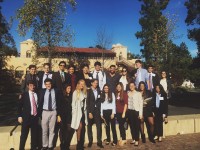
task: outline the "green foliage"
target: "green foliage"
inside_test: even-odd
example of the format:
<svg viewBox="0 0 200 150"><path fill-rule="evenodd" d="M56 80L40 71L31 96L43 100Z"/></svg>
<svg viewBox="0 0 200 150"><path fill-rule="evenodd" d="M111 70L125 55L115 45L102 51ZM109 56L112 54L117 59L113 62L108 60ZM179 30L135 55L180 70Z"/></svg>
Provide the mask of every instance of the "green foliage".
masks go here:
<svg viewBox="0 0 200 150"><path fill-rule="evenodd" d="M127 58L128 60L135 59L141 59L143 57L141 55L132 53L130 52L127 53Z"/></svg>
<svg viewBox="0 0 200 150"><path fill-rule="evenodd" d="M18 9L17 13L17 17L19 20L18 30L20 34L20 35L24 36L29 30L30 29L32 29L32 37L37 48L38 49L44 46L48 48L48 55L49 63L51 63L52 56L56 46L60 46L65 44L69 42L69 39L71 36L68 31L69 31L67 27L63 26L66 20L66 5L68 4L75 8L76 3L75 0L25 0L24 5L22 8Z"/></svg>
<svg viewBox="0 0 200 150"><path fill-rule="evenodd" d="M199 29L200 21L200 1L198 0L189 0L185 2L185 5L188 11L187 16L185 21L188 26L194 26L194 28L189 30L188 31L188 37L192 40L196 41L198 49L198 57L200 57L200 27ZM199 62L200 64L200 61Z"/></svg>
<svg viewBox="0 0 200 150"><path fill-rule="evenodd" d="M141 18L140 18L139 22L143 30L136 33L136 37L141 39L141 41L140 45L144 47L141 49L142 55L145 59L147 63L149 63L153 64L158 68L159 68L159 64L164 62L165 51L166 47L166 43L168 39L167 35L167 19L162 13L162 11L166 8L169 1L170 0L138 0L142 2L140 14L141 14Z"/></svg>
<svg viewBox="0 0 200 150"><path fill-rule="evenodd" d="M15 46L15 42L12 36L9 32L10 28L10 26L3 15L1 11L1 5L0 8L0 79L0 93L4 92L8 92L12 91L15 84L15 81L13 72L9 71L8 72L6 60L8 59L8 56L12 56L12 55L16 56L17 55L17 51ZM1 0L0 3L2 2Z"/></svg>

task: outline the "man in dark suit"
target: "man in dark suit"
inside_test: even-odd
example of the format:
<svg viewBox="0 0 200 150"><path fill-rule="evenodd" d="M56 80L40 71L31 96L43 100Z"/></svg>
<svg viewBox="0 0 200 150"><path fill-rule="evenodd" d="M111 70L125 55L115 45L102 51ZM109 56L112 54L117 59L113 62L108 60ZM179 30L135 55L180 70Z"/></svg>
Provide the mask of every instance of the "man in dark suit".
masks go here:
<svg viewBox="0 0 200 150"><path fill-rule="evenodd" d="M19 100L18 113L18 121L21 125L22 124L21 130L20 143L19 150L24 150L25 144L28 136L29 130L30 128L31 130L31 148L32 150L36 150L37 148L37 136L38 118L38 97L36 93L35 92L35 82L32 80L28 81L27 82L28 91L24 92L22 95L21 99Z"/></svg>
<svg viewBox="0 0 200 150"><path fill-rule="evenodd" d="M43 150L53 150L53 141L55 133L54 131L56 123L56 121L57 119L57 122L61 122L60 113L60 99L61 94L59 90L54 89L52 86L52 79L48 79L48 78L44 80L46 88L47 89L42 89L42 90L39 96L39 113L42 119L41 123L42 125L42 136Z"/></svg>
<svg viewBox="0 0 200 150"><path fill-rule="evenodd" d="M52 73L50 71L50 64L48 63L44 63L43 66L43 71L39 72L38 73L38 79L39 77L38 85L38 89L45 89L46 88L44 82L44 80L48 78L51 79L52 79Z"/></svg>
<svg viewBox="0 0 200 150"><path fill-rule="evenodd" d="M59 70L58 72L54 72L52 79L53 80L53 84L54 88L55 88L61 91L62 93L61 93L63 97L63 93L65 86L66 85L71 85L71 78L69 74L65 72L66 67L66 63L65 61L61 61L59 64ZM58 131L59 133L60 140L61 142L59 143L62 143L62 131L59 132L59 129L63 130L62 129L62 123L60 124L56 124L55 131L55 137L53 142L54 147L56 146L58 135ZM62 148L62 145L61 146Z"/></svg>
<svg viewBox="0 0 200 150"><path fill-rule="evenodd" d="M71 84L71 79L69 74L65 72L66 67L66 63L65 61L61 61L59 64L59 71L54 73L52 78L54 87L55 88L60 89L58 90L63 91L66 84L72 85Z"/></svg>
<svg viewBox="0 0 200 150"><path fill-rule="evenodd" d="M153 65L149 65L148 68L148 73L149 81L149 85L148 89L151 91L153 91L153 90L155 86L156 84L157 86L160 82L160 80L158 74L154 72L154 68Z"/></svg>
<svg viewBox="0 0 200 150"><path fill-rule="evenodd" d="M34 65L30 65L29 68L29 73L26 74L24 78L25 79L22 79L21 91L22 93L26 91L28 91L27 83L30 79L31 80L34 82L35 86L35 91L39 90L38 89L38 81L39 79L37 75L36 74L36 66Z"/></svg>
<svg viewBox="0 0 200 150"><path fill-rule="evenodd" d="M101 123L100 108L101 104L100 97L100 89L96 87L98 87L98 79L92 79L91 84L92 85L90 89L88 89L87 96L87 102L88 120L88 136L89 142L88 147L91 147L93 142L92 127L93 123L95 123L97 128L97 146L100 146L98 147L103 148L102 141L102 128Z"/></svg>

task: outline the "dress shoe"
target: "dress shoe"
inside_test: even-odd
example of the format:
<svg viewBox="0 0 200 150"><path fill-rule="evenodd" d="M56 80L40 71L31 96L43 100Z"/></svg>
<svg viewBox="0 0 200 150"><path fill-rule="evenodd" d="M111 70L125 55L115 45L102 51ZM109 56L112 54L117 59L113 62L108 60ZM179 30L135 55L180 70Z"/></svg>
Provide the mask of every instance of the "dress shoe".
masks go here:
<svg viewBox="0 0 200 150"><path fill-rule="evenodd" d="M44 147L40 150L48 150L48 147Z"/></svg>
<svg viewBox="0 0 200 150"><path fill-rule="evenodd" d="M105 147L101 144L103 143L97 143L97 145L99 148L103 148Z"/></svg>
<svg viewBox="0 0 200 150"><path fill-rule="evenodd" d="M110 145L115 146L118 144L113 143Z"/></svg>
<svg viewBox="0 0 200 150"><path fill-rule="evenodd" d="M91 142L88 143L88 148L91 148L93 143Z"/></svg>
<svg viewBox="0 0 200 150"><path fill-rule="evenodd" d="M142 143L146 143L146 141L145 134L141 134Z"/></svg>

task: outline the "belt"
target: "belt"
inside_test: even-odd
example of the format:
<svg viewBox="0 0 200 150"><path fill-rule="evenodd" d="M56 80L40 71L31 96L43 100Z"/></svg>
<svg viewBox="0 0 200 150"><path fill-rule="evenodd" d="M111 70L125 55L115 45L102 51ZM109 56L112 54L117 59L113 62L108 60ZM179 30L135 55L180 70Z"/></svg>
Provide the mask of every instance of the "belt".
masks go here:
<svg viewBox="0 0 200 150"><path fill-rule="evenodd" d="M56 110L51 110L43 109L43 111L54 111Z"/></svg>

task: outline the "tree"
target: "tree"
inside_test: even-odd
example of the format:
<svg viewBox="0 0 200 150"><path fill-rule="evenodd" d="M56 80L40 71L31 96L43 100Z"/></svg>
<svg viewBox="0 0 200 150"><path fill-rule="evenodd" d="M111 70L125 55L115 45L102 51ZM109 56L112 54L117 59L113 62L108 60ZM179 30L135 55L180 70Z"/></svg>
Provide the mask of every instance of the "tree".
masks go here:
<svg viewBox="0 0 200 150"><path fill-rule="evenodd" d="M6 20L1 11L1 5L0 8L0 78L1 76L0 85L0 93L3 92L8 92L12 91L13 88L15 83L14 76L14 74L10 71L8 70L7 65L8 56L15 56L17 55L17 51L15 46L15 42L12 36L9 31L10 30L10 26L8 22ZM0 3L4 1L1 0L0 2Z"/></svg>
<svg viewBox="0 0 200 150"><path fill-rule="evenodd" d="M51 65L51 61L53 56L53 52L57 49L54 47L62 45L68 42L69 35L68 31L69 30L64 27L64 24L66 20L66 4L70 4L74 9L76 4L75 0L33 0L35 1L29 0L25 0L24 5L22 8L18 9L17 13L17 17L19 20L18 31L20 35L24 36L30 30L28 29L32 29L32 38L33 38L36 49L38 49L45 46L47 48L48 52L48 61ZM36 50L36 57L38 55Z"/></svg>
<svg viewBox="0 0 200 150"><path fill-rule="evenodd" d="M136 54L129 52L127 54L127 58L128 60L135 59L141 59L143 57L138 54Z"/></svg>
<svg viewBox="0 0 200 150"><path fill-rule="evenodd" d="M167 19L162 13L163 10L167 7L169 0L138 0L142 2L140 14L141 14L141 19L140 17L139 22L142 28L142 31L138 31L135 35L136 35L136 37L141 39L140 45L144 47L141 49L142 55L145 59L148 64L152 64L157 67L158 70L159 68L159 64L162 64L164 60L165 56L164 50L166 49L166 41L168 40L167 33Z"/></svg>
<svg viewBox="0 0 200 150"><path fill-rule="evenodd" d="M95 42L96 44L96 48L102 49L104 50L109 49L109 47L112 43L113 36L111 35L113 34L108 34L105 27L103 26L101 26L97 31L96 36L97 34L97 38ZM104 51L102 51L102 66L104 69Z"/></svg>
<svg viewBox="0 0 200 150"><path fill-rule="evenodd" d="M187 13L187 17L186 17L185 21L188 26L194 26L194 28L193 29L189 29L188 32L188 36L191 40L196 41L198 50L197 57L199 57L200 59L200 27L199 29L200 21L200 1L198 0L189 0L185 2L185 5L188 11ZM199 62L200 64L200 61Z"/></svg>

